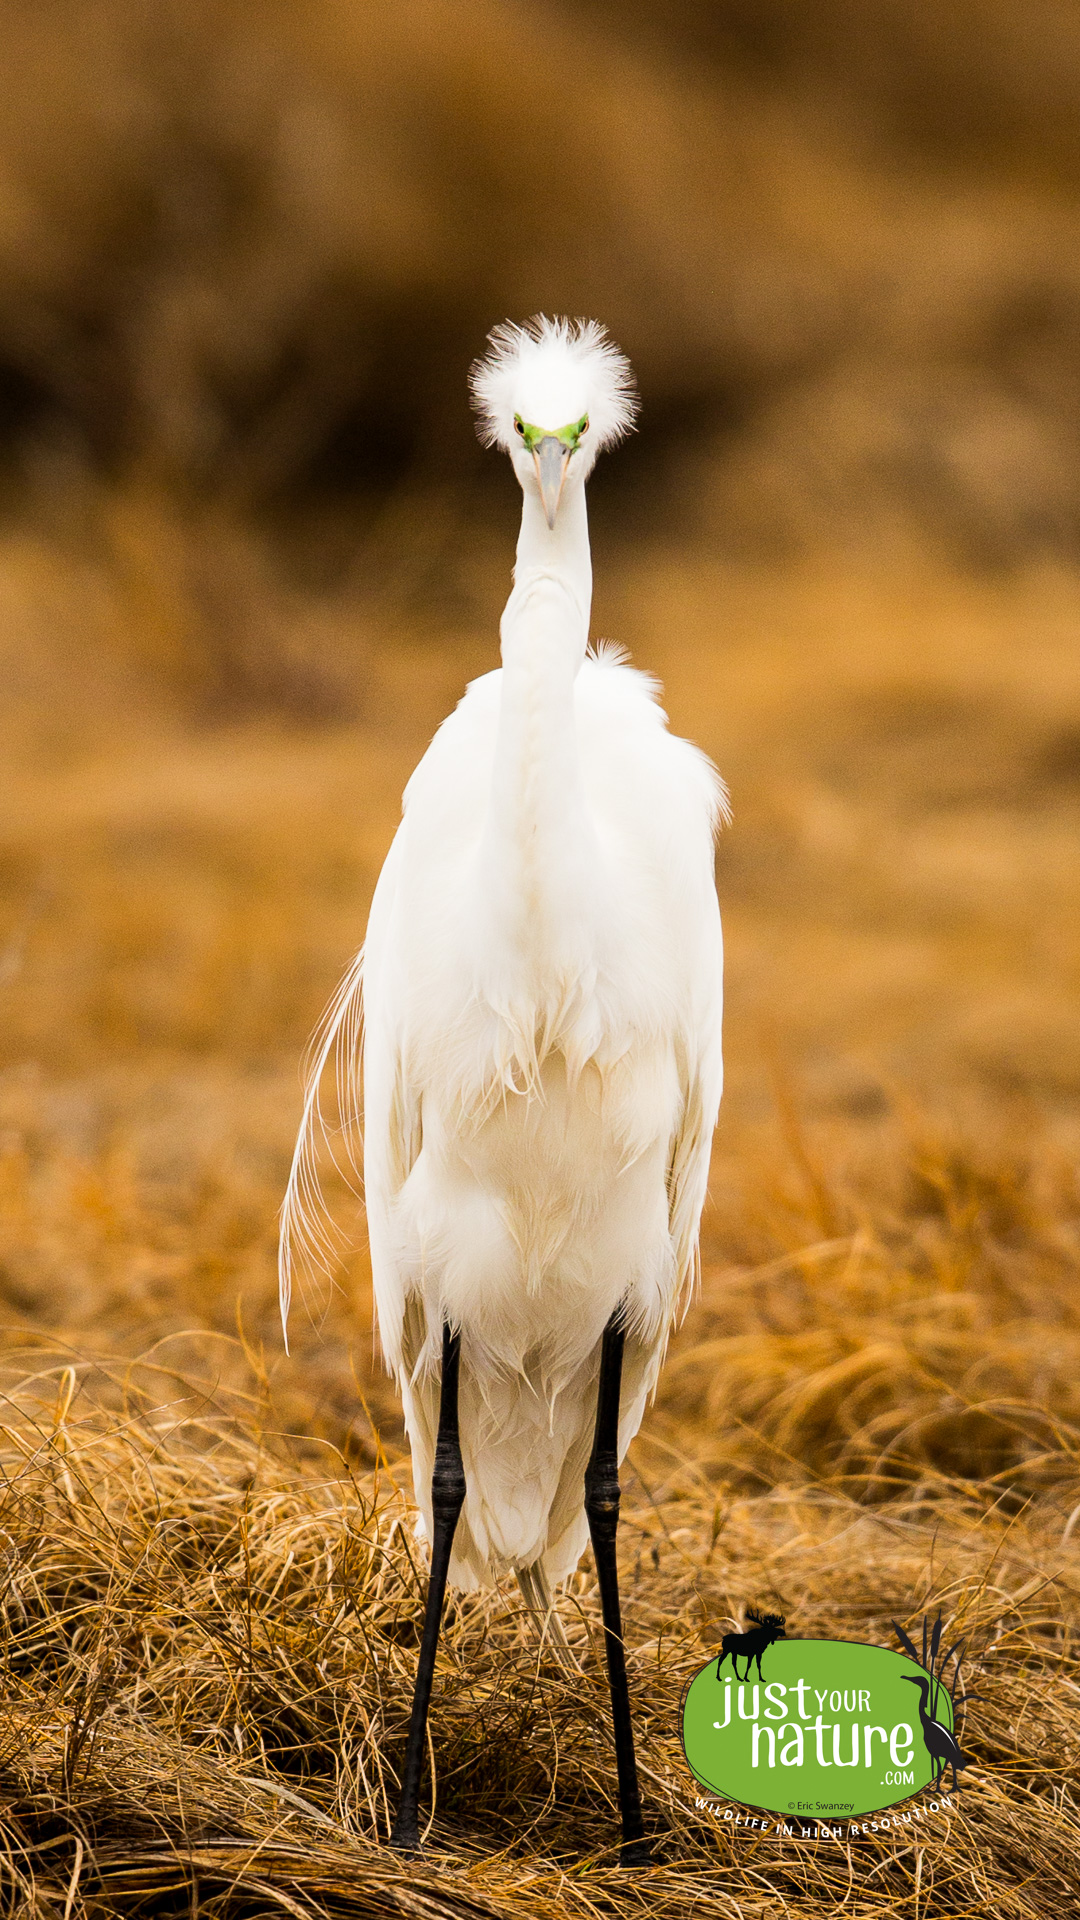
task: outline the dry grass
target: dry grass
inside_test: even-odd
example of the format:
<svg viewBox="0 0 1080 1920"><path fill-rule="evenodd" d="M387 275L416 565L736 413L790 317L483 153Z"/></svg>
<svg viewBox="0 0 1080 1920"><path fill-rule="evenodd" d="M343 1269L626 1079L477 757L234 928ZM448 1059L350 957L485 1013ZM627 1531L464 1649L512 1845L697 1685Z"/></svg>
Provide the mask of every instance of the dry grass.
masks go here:
<svg viewBox="0 0 1080 1920"><path fill-rule="evenodd" d="M1037 1917L1077 1914L1080 1123L1080 722L1076 136L1077 17L1057 0L720 0L716 1L427 0L394 8L268 0L0 0L6 54L0 122L0 1155L4 1719L0 1728L0 1903L21 1920L147 1915L549 1915ZM371 1285L354 1204L336 1196L357 1248L323 1317L282 1354L274 1296L275 1221L299 1108L299 1054L360 933L406 776L467 677L490 666L512 543L513 483L484 466L464 407L463 370L492 321L540 307L599 313L635 360L646 401L640 437L595 478L596 622L664 678L672 721L717 758L736 803L718 866L728 943L728 1082L703 1239L703 1286L629 1463L622 1544L628 1650L656 1866L620 1875L596 1596L586 1566L563 1601L585 1676L574 1688L539 1656L509 1591L453 1605L430 1722L436 1794L426 1862L407 1868L381 1845L404 1741L422 1595L398 1405L371 1347ZM890 1622L943 1608L983 1666L963 1741L976 1757L952 1806L856 1843L747 1834L699 1804L675 1737L681 1688L749 1603L780 1604L797 1631L891 1640Z"/></svg>
<svg viewBox="0 0 1080 1920"><path fill-rule="evenodd" d="M424 1577L409 1528L400 1414L370 1348L370 1280L359 1252L320 1329L298 1327L294 1359L282 1357L273 1299L274 1221L298 1107L297 1062L307 1032L358 936L405 775L465 676L487 665L502 572L478 566L460 631L374 614L362 596L282 599L264 556L236 532L198 555L292 646L343 673L357 707L323 722L223 702L218 662L190 643L199 588L161 504L132 495L106 504L140 565L120 567L108 542L79 556L13 532L0 553L9 696L2 846L0 1176L6 1335L3 1824L10 1910L60 1920L119 1913L628 1913L1062 1916L1076 1911L1078 1463L1076 895L1077 582L1054 574L978 586L946 576L749 576L682 555L600 556L598 630L616 632L665 677L673 720L713 751L733 783L737 819L719 861L729 940L731 1078L705 1225L703 1296L672 1350L659 1401L631 1455L622 1546L632 1679L657 1863L646 1875L620 1875L592 1572L578 1573L564 1608L586 1675L574 1690L538 1656L509 1592L454 1606L431 1719L437 1794L427 1862L406 1870L380 1846L404 1738ZM680 1688L749 1602L777 1601L800 1631L890 1640L889 1622L943 1607L984 1663L964 1738L976 1759L951 1810L852 1845L742 1835L698 1805L675 1738Z"/></svg>
<svg viewBox="0 0 1080 1920"><path fill-rule="evenodd" d="M1074 1431L1057 1424L1040 1494L1020 1504L1014 1479L981 1482L935 1468L883 1506L853 1500L850 1478L789 1466L785 1484L741 1493L651 1438L637 1454L653 1482L645 1499L631 1474L623 1559L631 1674L656 1863L646 1874L621 1874L614 1863L615 1808L596 1597L590 1572L576 1575L563 1609L585 1671L579 1684L542 1658L508 1594L462 1599L449 1612L431 1737L437 1789L424 1864L404 1867L381 1847L404 1741L424 1585L395 1472L351 1474L340 1455L304 1466L275 1435L267 1394L231 1397L159 1365L71 1364L41 1347L11 1355L5 1408L4 1835L13 1909L44 1914L187 1910L398 1915L636 1912L729 1916L827 1912L840 1900L855 1915L1075 1913L1076 1545L1061 1546L1061 1505L1080 1494ZM970 1712L964 1740L975 1758L961 1795L925 1819L854 1843L744 1836L699 1803L676 1740L680 1694L740 1601L778 1596L803 1632L891 1639L890 1618L941 1606L975 1645L983 1704Z"/></svg>

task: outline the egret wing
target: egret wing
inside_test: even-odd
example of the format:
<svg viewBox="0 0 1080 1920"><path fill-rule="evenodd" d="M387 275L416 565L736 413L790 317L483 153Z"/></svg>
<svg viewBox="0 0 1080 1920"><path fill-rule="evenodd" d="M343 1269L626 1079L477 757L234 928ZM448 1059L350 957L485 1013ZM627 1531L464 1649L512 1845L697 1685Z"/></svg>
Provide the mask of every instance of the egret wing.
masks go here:
<svg viewBox="0 0 1080 1920"><path fill-rule="evenodd" d="M707 1191L713 1137L720 1102L723 1076L720 1030L720 982L718 965L715 1006L709 1028L699 1029L694 1047L680 1045L678 1062L682 1099L680 1119L671 1142L667 1180L670 1231L676 1267L677 1284L672 1317L677 1324L690 1302L699 1269L698 1242L700 1219Z"/></svg>

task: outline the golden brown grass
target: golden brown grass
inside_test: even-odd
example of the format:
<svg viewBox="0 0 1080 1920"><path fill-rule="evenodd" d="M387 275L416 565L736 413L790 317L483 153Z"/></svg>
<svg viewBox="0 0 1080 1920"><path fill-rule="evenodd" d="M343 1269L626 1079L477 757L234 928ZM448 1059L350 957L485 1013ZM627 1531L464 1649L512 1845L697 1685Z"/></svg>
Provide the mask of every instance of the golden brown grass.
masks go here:
<svg viewBox="0 0 1080 1920"><path fill-rule="evenodd" d="M10 1909L60 1920L116 1913L632 1913L1045 1916L1076 1912L1078 1378L1075 992L1078 974L1076 581L1051 573L980 584L931 573L874 578L834 566L787 577L730 573L699 556L599 552L598 621L665 677L673 722L712 750L733 784L736 820L719 856L729 947L731 1075L703 1240L704 1280L626 1474L626 1627L656 1867L620 1875L592 1571L582 1569L563 1605L585 1676L573 1689L539 1655L510 1591L453 1605L431 1719L437 1793L427 1861L406 1869L381 1846L404 1737L423 1588L396 1400L371 1351L369 1278L358 1250L320 1328L296 1324L294 1359L283 1358L273 1299L274 1222L298 1108L297 1064L307 1032L355 943L409 767L466 676L489 665L502 572L480 558L457 630L348 589L290 600L256 542L233 527L198 546L154 499L133 494L100 506L124 534L79 552L11 531L0 548L6 681L0 944L0 1269L5 1299L3 1833ZM743 1835L699 1805L675 1738L680 1689L748 1603L777 1602L797 1630L891 1641L890 1622L943 1608L982 1662L963 1740L976 1758L951 1809L853 1845ZM351 700L319 723L263 688L234 699L198 643L199 580L209 571L246 605L249 637L267 620L280 652L340 676Z"/></svg>
<svg viewBox="0 0 1080 1920"><path fill-rule="evenodd" d="M402 1750L423 1598L423 1576L395 1471L355 1473L332 1451L305 1466L276 1435L267 1392L229 1396L161 1364L75 1363L43 1347L11 1353L5 1402L4 1841L15 1909L43 1914L187 1910L398 1915L635 1912L720 1915L828 1912L838 1901L855 1914L1075 1913L1076 1547L1062 1547L1061 1505L1079 1493L1074 1430L1055 1429L1055 1470L1025 1507L1014 1477L982 1482L932 1467L882 1505L853 1499L850 1478L805 1468L788 1450L782 1482L742 1492L651 1435L635 1453L623 1539L626 1629L655 1864L646 1874L619 1873L598 1609L590 1571L577 1574L562 1607L585 1674L577 1683L541 1656L508 1593L459 1600L450 1610L439 1669L431 1748L437 1786L424 1862L404 1867L382 1847ZM801 1632L891 1640L890 1618L940 1607L973 1642L982 1697L964 1732L975 1760L959 1797L924 1802L925 1817L855 1842L744 1836L701 1801L681 1759L676 1730L681 1692L743 1600L780 1599Z"/></svg>
<svg viewBox="0 0 1080 1920"><path fill-rule="evenodd" d="M437 0L396 8L257 0L0 0L6 57L0 97L0 1205L2 1662L0 1900L26 1920L148 1915L547 1915L1056 1917L1077 1912L1080 1124L1080 688L1077 463L1076 20L1055 0L774 0L628 4ZM357 1248L317 1326L296 1320L286 1361L274 1302L274 1225L299 1105L297 1061L320 1008L356 945L408 771L467 677L490 666L512 541L512 482L487 479L463 403L462 372L492 321L539 307L597 312L635 358L646 401L640 440L596 479L597 621L665 679L672 720L718 759L736 804L718 867L728 941L728 1085L703 1236L703 1286L627 1467L622 1552L632 1687L656 1866L620 1875L597 1608L588 1564L562 1603L584 1676L574 1687L541 1657L509 1591L452 1606L430 1722L436 1791L426 1862L407 1868L382 1846L404 1739L423 1590L397 1402L372 1350L370 1282L354 1203L335 1196ZM982 1663L963 1741L975 1758L951 1807L853 1844L748 1834L700 1804L675 1738L680 1689L749 1603L781 1605L795 1631L891 1640L891 1623L942 1608ZM959 578L954 556L1004 572Z"/></svg>

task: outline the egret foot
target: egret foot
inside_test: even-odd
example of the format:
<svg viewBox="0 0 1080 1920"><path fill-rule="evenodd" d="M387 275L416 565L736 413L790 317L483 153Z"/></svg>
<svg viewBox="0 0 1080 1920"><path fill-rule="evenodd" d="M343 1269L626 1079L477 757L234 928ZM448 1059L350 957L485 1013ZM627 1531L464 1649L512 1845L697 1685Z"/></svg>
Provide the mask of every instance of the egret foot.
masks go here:
<svg viewBox="0 0 1080 1920"><path fill-rule="evenodd" d="M389 1843L397 1851L416 1854L420 1851L418 1804L428 1714L434 1674L434 1666L453 1539L466 1491L458 1428L458 1390L460 1337L444 1325L440 1412L432 1484L433 1538L428 1592L398 1809Z"/></svg>
<svg viewBox="0 0 1080 1920"><path fill-rule="evenodd" d="M620 1849L619 1866L626 1869L649 1867L652 1863L652 1844L644 1838L624 1845Z"/></svg>

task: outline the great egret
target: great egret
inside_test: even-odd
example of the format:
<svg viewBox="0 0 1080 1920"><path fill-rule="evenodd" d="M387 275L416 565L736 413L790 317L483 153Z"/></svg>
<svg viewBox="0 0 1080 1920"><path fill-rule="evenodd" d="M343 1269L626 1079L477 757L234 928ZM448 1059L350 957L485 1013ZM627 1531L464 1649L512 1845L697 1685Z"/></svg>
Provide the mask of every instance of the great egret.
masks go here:
<svg viewBox="0 0 1080 1920"><path fill-rule="evenodd" d="M724 787L704 754L669 733L654 683L607 644L587 652L592 580L584 485L599 452L629 431L637 408L629 366L596 323L543 319L497 328L470 378L483 440L508 452L524 497L514 583L501 623L502 668L478 678L439 729L406 788L402 820L373 894L365 948L332 1002L318 1042L282 1220L282 1316L286 1316L295 1257L329 1251L318 1191L319 1081L335 1047L345 1081L356 1070L362 1000L366 1202L379 1336L402 1393L418 1501L431 1545L430 1589L393 1845L418 1847L418 1793L445 1581L470 1590L514 1570L530 1607L559 1631L550 1590L576 1567L591 1531L603 1609L626 1865L647 1858L634 1759L615 1560L620 1465L656 1381L671 1326L690 1291L721 1084L721 928L714 881L713 834L727 807Z"/></svg>

